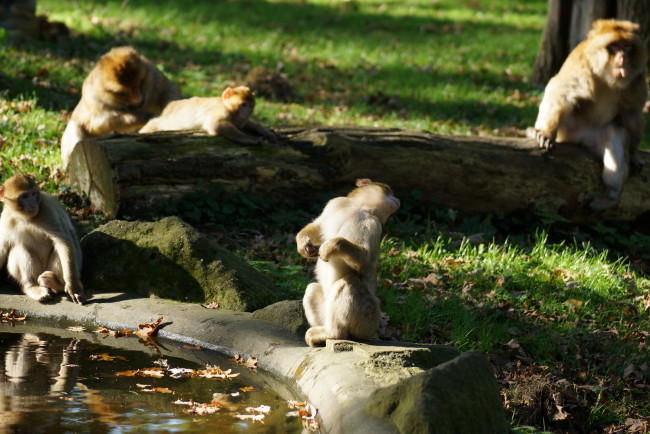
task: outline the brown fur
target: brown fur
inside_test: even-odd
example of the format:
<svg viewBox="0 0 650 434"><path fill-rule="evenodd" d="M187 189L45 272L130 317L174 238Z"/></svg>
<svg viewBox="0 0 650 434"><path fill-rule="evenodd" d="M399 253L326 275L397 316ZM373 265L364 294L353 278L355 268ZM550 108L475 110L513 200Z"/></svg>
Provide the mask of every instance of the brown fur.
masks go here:
<svg viewBox="0 0 650 434"><path fill-rule="evenodd" d="M159 117L152 119L141 129L139 133L149 133L159 131L190 130L202 130L211 135L221 135L240 144L258 144L265 138L275 142L275 135L270 131L250 118L255 106L255 96L247 86L239 86L234 88L229 87L223 92L222 97L195 97L170 103ZM258 135L253 136L246 133L246 129Z"/></svg>
<svg viewBox="0 0 650 434"><path fill-rule="evenodd" d="M62 137L62 158L65 168L76 144L86 138L103 135L113 131L129 133L136 132L153 116L161 113L169 102L182 98L178 86L165 77L160 70L132 47L124 46L114 48L100 58L97 64L84 81L81 100L71 115L71 119Z"/></svg>
<svg viewBox="0 0 650 434"><path fill-rule="evenodd" d="M4 204L0 220L0 266L6 265L9 275L19 283L24 293L35 300L42 302L50 300L55 293L67 293L74 302L82 304L85 300L83 289L80 278L81 260L81 249L73 226L67 214L56 198L40 191L33 178L19 174L8 178L0 188L0 199Z"/></svg>
<svg viewBox="0 0 650 434"><path fill-rule="evenodd" d="M551 148L555 143L570 142L583 144L603 159L603 180L607 188L606 193L594 199L590 205L595 211L617 204L631 165L633 171L640 170L640 164L637 160L636 153L643 134L643 119L642 110L647 98L645 75L646 52L639 34L639 25L628 21L610 20L597 20L593 25L588 37L569 54L558 74L551 79L546 88L534 129L529 129L529 136L536 139L542 148Z"/></svg>
<svg viewBox="0 0 650 434"><path fill-rule="evenodd" d="M311 326L304 339L311 346L323 345L327 339L369 339L377 332L380 319L380 302L376 295L377 267L383 222L400 207L400 203L387 185L364 179L357 181L357 188L345 197L339 197L329 201L321 215L302 229L296 236L298 252L305 258L318 257L316 272L318 282L309 284L306 289L303 301L306 316Z"/></svg>

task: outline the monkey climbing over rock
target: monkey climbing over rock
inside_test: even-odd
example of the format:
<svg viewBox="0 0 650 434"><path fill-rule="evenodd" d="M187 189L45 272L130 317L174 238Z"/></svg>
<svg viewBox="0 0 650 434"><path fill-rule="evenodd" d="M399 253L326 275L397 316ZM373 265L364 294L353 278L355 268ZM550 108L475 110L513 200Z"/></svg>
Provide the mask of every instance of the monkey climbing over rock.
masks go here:
<svg viewBox="0 0 650 434"><path fill-rule="evenodd" d="M377 331L380 321L380 302L376 294L377 276L377 266L383 225L389 216L399 209L400 203L387 185L366 179L361 179L356 182L357 187L345 197L338 197L329 201L320 216L303 228L296 236L297 251L305 258L317 258L316 275L318 281L307 286L303 300L305 313L310 325L305 337L306 343L311 346L323 345L327 339L351 339L360 340L372 338Z"/></svg>

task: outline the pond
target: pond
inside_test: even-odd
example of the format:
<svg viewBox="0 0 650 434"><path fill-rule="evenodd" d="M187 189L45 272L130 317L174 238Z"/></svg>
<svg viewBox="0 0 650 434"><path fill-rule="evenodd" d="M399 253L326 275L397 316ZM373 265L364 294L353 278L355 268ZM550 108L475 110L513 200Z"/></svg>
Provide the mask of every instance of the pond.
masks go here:
<svg viewBox="0 0 650 434"><path fill-rule="evenodd" d="M147 432L237 433L242 432L301 432L303 427L296 410L289 407L299 398L281 380L269 373L241 365L227 355L164 339L146 340L134 336L118 337L83 331L78 327L67 325L56 327L30 319L24 322L3 322L0 326L0 432L104 432L108 433Z"/></svg>

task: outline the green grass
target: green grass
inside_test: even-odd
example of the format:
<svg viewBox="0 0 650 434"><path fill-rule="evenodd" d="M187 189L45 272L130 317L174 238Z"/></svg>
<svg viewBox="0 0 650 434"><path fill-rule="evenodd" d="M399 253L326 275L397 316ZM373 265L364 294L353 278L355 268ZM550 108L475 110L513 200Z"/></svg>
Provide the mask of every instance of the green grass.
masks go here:
<svg viewBox="0 0 650 434"><path fill-rule="evenodd" d="M217 95L230 83L241 82L249 69L261 64L285 72L294 96L290 103L259 98L254 117L267 124L359 125L428 130L435 133L513 135L534 122L542 90L528 83L545 20L547 1L429 0L261 0L180 2L173 0L40 0L37 12L66 23L74 33L69 42L61 45L37 42L12 47L0 30L0 180L18 172L34 173L48 192L67 191L67 178L60 168L59 141L69 115L80 97L81 84L97 58L113 46L131 44L148 57L179 85L185 97ZM602 431L609 426L623 427L626 419L650 419L648 388L648 359L647 342L650 330L647 266L650 255L650 237L627 225L576 225L554 216L520 215L467 215L442 207L419 207L418 191L402 198L403 207L387 224L391 235L382 244L379 291L393 335L416 342L452 344L462 350L479 349L493 362L513 424L519 431L560 430ZM326 198L316 198L309 209L293 210L258 196L236 196L217 191L210 199L200 198L169 210L213 235L272 278L288 298L301 298L313 264L297 256L293 235L321 210ZM562 395L573 420L553 420L554 396ZM87 218L87 211L74 210L75 218ZM537 400L542 411L533 412Z"/></svg>

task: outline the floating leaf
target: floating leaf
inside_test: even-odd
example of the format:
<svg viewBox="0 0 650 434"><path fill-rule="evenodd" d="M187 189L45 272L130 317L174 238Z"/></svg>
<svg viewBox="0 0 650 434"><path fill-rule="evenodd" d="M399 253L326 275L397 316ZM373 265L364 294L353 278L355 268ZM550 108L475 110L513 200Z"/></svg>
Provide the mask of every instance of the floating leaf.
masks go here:
<svg viewBox="0 0 650 434"><path fill-rule="evenodd" d="M257 407L247 407L245 410L249 412L253 412L268 413L271 411L271 407L267 405L261 405Z"/></svg>
<svg viewBox="0 0 650 434"><path fill-rule="evenodd" d="M247 420L258 421L263 422L265 415L264 414L260 414L246 415L236 414L235 417L242 420Z"/></svg>
<svg viewBox="0 0 650 434"><path fill-rule="evenodd" d="M85 330L86 329L82 326L71 326L67 328L67 330L75 332L84 332Z"/></svg>
<svg viewBox="0 0 650 434"><path fill-rule="evenodd" d="M128 360L125 357L121 356L111 356L106 353L101 353L103 354L97 354L89 356L91 360L106 361L122 360L124 361Z"/></svg>

